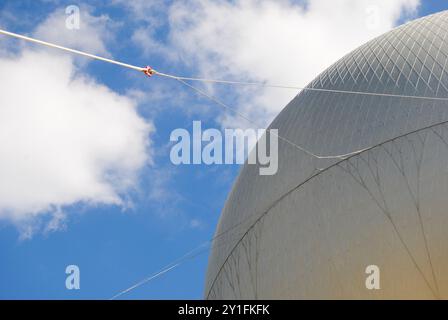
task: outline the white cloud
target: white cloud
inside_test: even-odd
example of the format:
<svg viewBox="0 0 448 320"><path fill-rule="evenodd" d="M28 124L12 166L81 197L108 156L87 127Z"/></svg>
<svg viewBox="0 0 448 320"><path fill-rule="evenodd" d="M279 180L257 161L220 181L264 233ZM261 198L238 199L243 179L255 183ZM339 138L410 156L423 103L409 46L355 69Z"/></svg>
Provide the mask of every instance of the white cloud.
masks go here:
<svg viewBox="0 0 448 320"><path fill-rule="evenodd" d="M9 214L16 217L48 210L53 206L61 206L81 201L96 203L121 204L119 193L134 184L137 170L141 168L148 159L146 153L148 135L153 127L138 116L134 102L128 98L120 95L86 77L74 76L74 68L71 59L42 52L25 51L18 59L0 59L2 93L0 97L0 175L0 214Z"/></svg>
<svg viewBox="0 0 448 320"><path fill-rule="evenodd" d="M301 5L290 1L250 1L214 2L201 0L190 2L178 2L171 7L169 12L170 30L170 46L198 69L201 75L217 78L272 82L290 85L304 86L326 68L347 53L368 40L389 30L395 26L400 18L415 11L419 4L419 0L310 0ZM266 89L255 91L251 88L235 89L239 91L239 110L262 122L270 121L297 93L293 90ZM233 126L247 126L246 121L228 116L224 121L224 125Z"/></svg>
<svg viewBox="0 0 448 320"><path fill-rule="evenodd" d="M143 166L151 162L150 136L154 129L152 123L140 117L137 111L137 101L131 97L118 94L84 74L76 66L71 56L48 50L32 50L28 47L24 47L14 58L11 53L0 57L0 167L0 218L10 220L17 224L22 232L22 238L30 237L37 227L46 233L64 227L64 208L73 204L126 206L126 194L138 185L138 173ZM97 26L86 22L98 19L91 17L84 21L84 27L88 32L87 38L77 37L59 42L96 53L107 53L103 39L103 31L96 32ZM53 14L34 33L48 40L58 40L60 28L54 30L54 36L50 31L56 18ZM42 226L41 220L44 216L50 218L46 226Z"/></svg>

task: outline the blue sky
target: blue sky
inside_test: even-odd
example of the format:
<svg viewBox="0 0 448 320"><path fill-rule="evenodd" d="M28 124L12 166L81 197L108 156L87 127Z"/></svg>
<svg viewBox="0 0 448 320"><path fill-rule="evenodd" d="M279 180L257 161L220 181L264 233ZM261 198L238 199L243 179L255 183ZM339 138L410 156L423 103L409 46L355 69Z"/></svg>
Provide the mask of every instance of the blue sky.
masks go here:
<svg viewBox="0 0 448 320"><path fill-rule="evenodd" d="M55 210L50 200L46 209L34 211L31 219L27 209L20 210L20 220L0 214L0 299L107 299L151 274L212 237L227 195L239 170L239 165L172 165L169 156L169 135L176 127L191 130L193 120L201 120L204 129L246 126L241 119L224 113L213 103L197 96L190 90L171 80L156 77L148 79L129 70L98 62L81 60L72 61L77 75L84 76L120 95L135 98L138 117L154 127L148 136L147 160L137 168L133 186L116 192L123 203L117 204L91 197L86 202L82 197L61 201ZM385 8L380 11L387 19L383 25L372 31L356 28L356 34L341 34L335 43L343 39L347 43L320 57L314 51L320 44L302 42L297 48L289 37L270 49L268 40L264 49L259 42L238 41L239 34L252 35L241 28L251 29L252 24L229 19L227 26L214 21L215 11L219 17L234 12L239 19L252 10L259 10L267 28L276 21L287 23L279 29L295 26L294 18L303 18L303 13L281 19L289 8L309 8L302 2L268 3L264 8L255 3L246 6L238 5L239 1L213 6L207 2L196 1L191 3L152 1L135 1L135 6L116 0L106 5L101 1L26 1L0 0L0 27L13 32L32 35L39 34L36 30L53 16L65 19L63 10L69 5L76 5L93 20L90 32L98 32L102 47L95 42L88 48L138 66L150 65L159 70L181 75L209 75L215 78L229 78L303 85L341 55L408 18L422 16L448 8L444 1L422 1L414 12L396 17L392 11L397 8ZM206 252L166 274L124 295L125 299L201 299L208 257ZM261 123L267 124L296 93L273 93L258 89L219 87L203 87L238 109L244 111ZM71 264L78 265L81 271L81 290L65 289L65 267ZM329 48L333 46L325 37L339 28L341 33L348 30L336 22L323 25L316 33ZM0 47L13 56L30 49L20 47L19 42L0 37ZM181 15L191 6L202 20L183 21ZM62 222L53 229L46 228L57 212L62 212ZM73 45L80 47L90 35L77 36L75 31ZM284 60L279 54L289 50L297 55ZM252 55L257 63L255 68L247 57ZM318 7L312 16L317 16L325 10ZM406 0L396 0L398 7L406 5ZM49 91L45 93L50 100L57 93ZM123 185L122 181L113 181L112 187ZM34 231L25 238L23 233L30 228ZM319 62L308 63L307 55ZM341 0L350 9L350 1ZM102 15L108 19L94 20ZM64 36L55 39L65 42ZM279 13L270 17L270 11ZM217 49L215 41L223 46ZM253 43L253 52L247 49Z"/></svg>

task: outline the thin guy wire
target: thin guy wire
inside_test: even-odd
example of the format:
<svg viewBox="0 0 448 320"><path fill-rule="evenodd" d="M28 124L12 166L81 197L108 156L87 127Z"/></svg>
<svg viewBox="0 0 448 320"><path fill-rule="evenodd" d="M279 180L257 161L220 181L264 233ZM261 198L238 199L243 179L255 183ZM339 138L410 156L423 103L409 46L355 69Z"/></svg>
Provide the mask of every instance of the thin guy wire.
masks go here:
<svg viewBox="0 0 448 320"><path fill-rule="evenodd" d="M232 111L249 122L255 124L250 118L225 104L216 98L197 88L185 82L184 80L195 81L220 83L227 84L250 85L255 85L267 87L291 89L324 92L342 93L351 94L405 98L420 99L440 101L448 101L448 98L435 97L415 96L381 93L351 91L331 89L304 87L286 86L280 85L252 82L233 81L202 78L182 77L164 73L151 69L152 73L160 76L177 80L204 96L210 99L221 106ZM87 53L82 51L69 48L33 38L14 33L0 29L0 33L5 35L57 49L117 65L141 72L144 72L147 68L140 67L110 59ZM335 155L318 155L271 131L275 136L311 156L318 159L342 159L361 152L366 149L356 150L350 153Z"/></svg>

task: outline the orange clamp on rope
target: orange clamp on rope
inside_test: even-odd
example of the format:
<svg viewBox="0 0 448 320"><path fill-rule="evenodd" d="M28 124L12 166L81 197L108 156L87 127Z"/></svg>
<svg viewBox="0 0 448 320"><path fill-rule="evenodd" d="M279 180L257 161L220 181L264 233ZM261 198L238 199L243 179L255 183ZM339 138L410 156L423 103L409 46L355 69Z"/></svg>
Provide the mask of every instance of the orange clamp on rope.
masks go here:
<svg viewBox="0 0 448 320"><path fill-rule="evenodd" d="M145 74L149 77L150 77L156 73L155 70L154 70L149 66L146 67L142 70L144 74Z"/></svg>

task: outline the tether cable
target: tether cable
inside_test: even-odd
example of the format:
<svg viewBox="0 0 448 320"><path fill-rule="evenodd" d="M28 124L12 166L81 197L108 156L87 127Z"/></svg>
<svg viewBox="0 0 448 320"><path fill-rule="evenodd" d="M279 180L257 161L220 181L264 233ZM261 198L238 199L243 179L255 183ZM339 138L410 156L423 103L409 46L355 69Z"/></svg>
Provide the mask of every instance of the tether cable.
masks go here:
<svg viewBox="0 0 448 320"><path fill-rule="evenodd" d="M213 101L223 107L232 111L252 124L257 124L247 116L241 113L200 89L189 84L184 81L194 81L216 83L236 85L250 85L274 88L291 89L306 91L326 92L376 96L416 99L438 101L448 101L448 98L406 95L384 93L366 92L331 89L309 87L289 86L256 82L251 82L235 81L188 77L183 77L157 71L149 66L145 67L141 67L122 62L62 46L4 30L0 29L1 34L45 46L61 50L78 55L105 62L113 64L137 71L142 72L148 76L156 75L177 80L197 92ZM280 139L311 156L317 159L342 159L359 153L365 150L365 148L344 154L332 155L319 155L285 138L275 134Z"/></svg>

